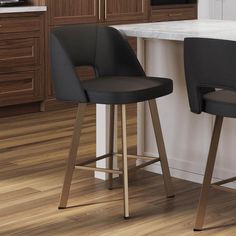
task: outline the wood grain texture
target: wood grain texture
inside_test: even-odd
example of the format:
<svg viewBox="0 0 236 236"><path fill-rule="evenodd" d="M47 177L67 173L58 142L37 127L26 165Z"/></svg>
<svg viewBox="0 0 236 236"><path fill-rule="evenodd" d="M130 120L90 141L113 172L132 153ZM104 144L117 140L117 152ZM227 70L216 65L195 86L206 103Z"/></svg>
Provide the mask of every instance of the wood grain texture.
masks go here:
<svg viewBox="0 0 236 236"><path fill-rule="evenodd" d="M39 65L39 46L40 40L38 39L30 38L26 38L24 39L0 40L0 69L2 73L2 67L9 67L26 65L31 64L35 65Z"/></svg>
<svg viewBox="0 0 236 236"><path fill-rule="evenodd" d="M156 7L151 8L150 19L152 22L163 21L169 21L184 20L188 20L197 19L197 6L194 4L186 4L186 6L180 7Z"/></svg>
<svg viewBox="0 0 236 236"><path fill-rule="evenodd" d="M42 24L40 17L36 17L40 14L36 14L30 13L27 15L27 13L22 13L24 14L19 13L14 15L10 14L1 14L0 23L1 27L0 28L0 33L9 33L26 32L39 31Z"/></svg>
<svg viewBox="0 0 236 236"><path fill-rule="evenodd" d="M128 0L130 1L124 0L104 0L105 2L105 22L116 21L134 21L138 22L142 21L146 21L148 20L148 16L149 2L148 0Z"/></svg>
<svg viewBox="0 0 236 236"><path fill-rule="evenodd" d="M69 206L77 206L58 212L57 207L61 190L70 142L77 109L73 109L33 114L9 118L1 118L0 123L0 156L0 236L49 236L54 235L61 236L90 235L127 236L131 235L144 236L148 235L153 236L231 236L236 234L235 206L236 202L234 194L213 190L209 193L210 202L206 219L206 226L208 230L198 233L192 232L200 190L200 185L185 181L173 179L177 197L173 199L166 199L162 176L141 171L137 172L129 177L130 211L133 217L128 221L123 219L122 215L123 209L122 205L123 201L122 179L115 179L112 191L107 189L107 183L93 178L93 174L86 171L75 172L71 189ZM86 160L95 153L95 106L89 106L84 125L82 135L80 153L82 160ZM135 150L136 138L135 109L128 105L128 146L131 153Z"/></svg>
<svg viewBox="0 0 236 236"><path fill-rule="evenodd" d="M44 53L45 48L44 45L44 17L43 13L18 13L16 14L1 14L0 23L0 99L0 107L4 107L7 111L7 106L18 105L29 103L37 102L38 111L40 106L38 102L44 100L45 80ZM10 107L9 112L10 115L12 109ZM0 109L0 116L3 116Z"/></svg>
<svg viewBox="0 0 236 236"><path fill-rule="evenodd" d="M40 70L34 70L36 71L16 72L15 72L7 74L0 74L0 107L8 106L10 105L24 103L29 103L38 101L42 101L44 97L44 93L41 80L42 80L41 73L40 75Z"/></svg>
<svg viewBox="0 0 236 236"><path fill-rule="evenodd" d="M99 0L49 0L51 1L47 1L49 13L49 24L54 26L56 25L86 23L97 23L99 20Z"/></svg>

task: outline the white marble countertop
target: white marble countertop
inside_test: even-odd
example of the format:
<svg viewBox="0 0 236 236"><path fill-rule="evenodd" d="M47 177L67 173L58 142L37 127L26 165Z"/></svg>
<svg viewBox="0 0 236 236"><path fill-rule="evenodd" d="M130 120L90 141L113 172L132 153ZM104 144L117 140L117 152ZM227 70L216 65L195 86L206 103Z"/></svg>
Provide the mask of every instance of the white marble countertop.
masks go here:
<svg viewBox="0 0 236 236"><path fill-rule="evenodd" d="M34 12L38 12L47 11L47 7L45 6L21 6L17 7L0 7L0 14L7 13L17 13Z"/></svg>
<svg viewBox="0 0 236 236"><path fill-rule="evenodd" d="M112 26L124 33L125 35L130 36L142 38L157 39L169 40L182 41L188 37L195 37L212 38L230 40L236 41L236 21L212 20L187 20L183 21L175 21L152 23L132 24L126 25L122 25Z"/></svg>

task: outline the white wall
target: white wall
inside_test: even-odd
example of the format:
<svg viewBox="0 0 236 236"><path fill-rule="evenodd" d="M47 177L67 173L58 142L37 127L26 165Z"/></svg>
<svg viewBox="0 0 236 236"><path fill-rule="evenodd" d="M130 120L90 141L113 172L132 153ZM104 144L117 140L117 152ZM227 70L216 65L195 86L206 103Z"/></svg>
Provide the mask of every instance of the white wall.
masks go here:
<svg viewBox="0 0 236 236"><path fill-rule="evenodd" d="M198 18L201 19L206 19L210 18L211 14L211 0L198 0Z"/></svg>
<svg viewBox="0 0 236 236"><path fill-rule="evenodd" d="M210 0L210 14L211 18L215 19L224 20L236 20L236 13L235 15L236 9L236 0ZM203 10L203 8L201 11L202 14ZM201 0L203 1L205 0Z"/></svg>

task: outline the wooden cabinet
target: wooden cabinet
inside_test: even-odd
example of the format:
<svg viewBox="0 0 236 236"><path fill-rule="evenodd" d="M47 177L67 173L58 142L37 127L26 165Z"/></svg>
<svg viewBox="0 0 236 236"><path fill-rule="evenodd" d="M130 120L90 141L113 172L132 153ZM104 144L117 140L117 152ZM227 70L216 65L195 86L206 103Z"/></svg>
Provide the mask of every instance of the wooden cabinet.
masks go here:
<svg viewBox="0 0 236 236"><path fill-rule="evenodd" d="M166 6L152 7L150 16L150 20L154 22L161 21L170 21L183 20L187 20L196 19L197 17L197 8L196 4L188 4L180 6L176 6L170 7L172 6Z"/></svg>
<svg viewBox="0 0 236 236"><path fill-rule="evenodd" d="M140 22L147 21L148 19L149 0L92 0L48 0L47 3L49 14L49 24L52 25L75 24L76 23L98 23L113 22L120 23L124 21L131 21Z"/></svg>
<svg viewBox="0 0 236 236"><path fill-rule="evenodd" d="M104 12L105 14L104 18L106 22L119 21L137 21L135 22L142 21L147 21L148 19L149 0L128 0L130 1L124 0L104 0L104 8L105 6Z"/></svg>
<svg viewBox="0 0 236 236"><path fill-rule="evenodd" d="M42 13L20 13L16 14L1 14L0 23L1 27L0 28L0 107L21 104L32 103L42 101L44 100L45 71L44 68L44 19Z"/></svg>
<svg viewBox="0 0 236 236"><path fill-rule="evenodd" d="M0 106L6 106L26 103L30 103L43 100L43 89L42 76L40 70L31 70L33 71L11 72L13 73L4 74L0 74Z"/></svg>
<svg viewBox="0 0 236 236"><path fill-rule="evenodd" d="M49 16L49 24L52 25L72 24L79 23L94 23L98 22L100 14L99 12L100 8L100 0L49 0L47 4L48 4Z"/></svg>
<svg viewBox="0 0 236 236"><path fill-rule="evenodd" d="M0 40L0 69L1 73L8 73L12 71L24 70L25 66L28 69L32 68L39 65L40 63L40 56L39 52L40 46L40 42L39 38L23 38L26 35L22 35L22 38L15 38Z"/></svg>
<svg viewBox="0 0 236 236"><path fill-rule="evenodd" d="M7 13L5 16L1 15L0 22L1 27L0 28L0 33L8 33L27 32L31 32L40 31L42 25L41 18L36 16L31 15L27 16L27 14L23 14L15 15L15 17L11 14L7 15Z"/></svg>

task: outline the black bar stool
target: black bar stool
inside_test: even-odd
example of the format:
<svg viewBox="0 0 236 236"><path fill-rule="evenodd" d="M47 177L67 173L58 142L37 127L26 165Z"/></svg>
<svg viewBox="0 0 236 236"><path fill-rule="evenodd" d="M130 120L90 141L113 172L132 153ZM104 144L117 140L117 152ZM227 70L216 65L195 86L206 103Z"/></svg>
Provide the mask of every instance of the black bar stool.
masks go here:
<svg viewBox="0 0 236 236"><path fill-rule="evenodd" d="M212 176L214 168L218 145L224 117L236 118L236 42L230 41L213 39L193 38L187 38L184 43L185 53L185 67L188 92L190 107L192 112L198 114L205 112L216 116L214 128L208 158L200 199L197 212L197 216L195 224L195 230L202 230L203 226L210 187L226 190L222 185L236 180L236 177L221 181L211 184Z"/></svg>
<svg viewBox="0 0 236 236"><path fill-rule="evenodd" d="M172 93L173 85L171 79L147 77L126 39L116 30L110 27L94 25L73 25L54 29L51 34L51 44L52 74L56 96L59 101L71 102L79 104L77 116L66 172L59 208L66 208L74 169L88 170L105 172L109 174L109 178L110 188L112 188L112 174L122 174L124 181L124 217L129 218L128 191L128 170L127 157L135 158L127 154L126 119L126 104L147 101L149 102L157 144L159 149L160 157L156 158L136 156L138 158L148 161L138 167L142 168L158 161L162 162L161 163L166 190L168 198L174 196L164 143L155 99ZM77 153L85 110L88 103L99 104L106 104L110 105L110 116L111 120L110 129L110 149L108 154L76 165ZM114 153L113 147L114 125L114 105L120 105L122 116L122 143L123 151L122 155ZM75 67L81 66L90 65L95 69L96 78L85 81L80 80L75 71ZM109 157L109 169L101 168L95 168L87 165L102 159ZM113 163L112 159L114 155L123 158L123 169L113 169Z"/></svg>

